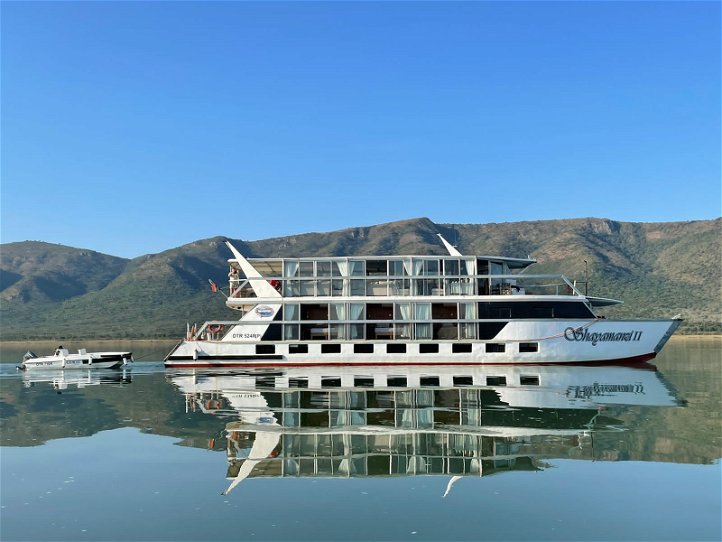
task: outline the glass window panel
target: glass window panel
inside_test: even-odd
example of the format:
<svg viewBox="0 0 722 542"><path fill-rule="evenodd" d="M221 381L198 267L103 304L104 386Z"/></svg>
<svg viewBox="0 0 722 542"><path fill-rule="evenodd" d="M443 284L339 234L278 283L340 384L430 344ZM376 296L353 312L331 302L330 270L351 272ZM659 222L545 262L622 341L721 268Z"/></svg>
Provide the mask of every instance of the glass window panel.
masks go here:
<svg viewBox="0 0 722 542"><path fill-rule="evenodd" d="M415 303L415 318L418 320L429 320L431 317L431 303Z"/></svg>
<svg viewBox="0 0 722 542"><path fill-rule="evenodd" d="M427 323L421 324L415 324L416 332L416 339L431 339L432 333L432 329L431 324Z"/></svg>
<svg viewBox="0 0 722 542"><path fill-rule="evenodd" d="M302 261L299 263L300 269L300 276L305 277L313 277L313 261Z"/></svg>
<svg viewBox="0 0 722 542"><path fill-rule="evenodd" d="M352 276L365 276L365 261L361 260L349 260L350 274Z"/></svg>
<svg viewBox="0 0 722 542"><path fill-rule="evenodd" d="M450 276L454 276L459 274L459 260L455 259L444 259L444 275Z"/></svg>
<svg viewBox="0 0 722 542"><path fill-rule="evenodd" d="M424 270L426 275L435 276L439 276L439 260L434 259L432 260L426 260L424 263Z"/></svg>
<svg viewBox="0 0 722 542"><path fill-rule="evenodd" d="M320 261L316 262L317 270L316 276L322 277L326 277L331 275L331 262L325 261Z"/></svg>
<svg viewBox="0 0 722 542"><path fill-rule="evenodd" d="M476 304L472 303L459 303L459 319L475 319L476 315Z"/></svg>
<svg viewBox="0 0 722 542"><path fill-rule="evenodd" d="M351 296L365 296L366 294L365 285L365 281L362 279L353 279L349 282L351 282Z"/></svg>
<svg viewBox="0 0 722 542"><path fill-rule="evenodd" d="M365 305L361 303L350 303L350 310L349 319L354 320L365 320Z"/></svg>
<svg viewBox="0 0 722 542"><path fill-rule="evenodd" d="M346 305L343 303L330 303L330 320L346 320Z"/></svg>
<svg viewBox="0 0 722 542"><path fill-rule="evenodd" d="M403 260L389 260L389 276L403 276L405 273L404 268L404 264Z"/></svg>
<svg viewBox="0 0 722 542"><path fill-rule="evenodd" d="M317 295L322 296L331 296L331 280L321 280L317 281Z"/></svg>
<svg viewBox="0 0 722 542"><path fill-rule="evenodd" d="M290 277L297 276L299 272L299 265L297 261L290 261L286 260L284 263L284 277Z"/></svg>
<svg viewBox="0 0 722 542"><path fill-rule="evenodd" d="M349 335L350 339L364 339L364 334L365 324L351 324L349 327Z"/></svg>
<svg viewBox="0 0 722 542"><path fill-rule="evenodd" d="M284 340L299 340L299 326L296 324L284 324Z"/></svg>
<svg viewBox="0 0 722 542"><path fill-rule="evenodd" d="M411 318L411 307L410 303L397 303L395 306L395 319L400 320L409 321Z"/></svg>
<svg viewBox="0 0 722 542"><path fill-rule="evenodd" d="M285 304L283 311L284 319L287 321L294 321L299 320L299 304Z"/></svg>

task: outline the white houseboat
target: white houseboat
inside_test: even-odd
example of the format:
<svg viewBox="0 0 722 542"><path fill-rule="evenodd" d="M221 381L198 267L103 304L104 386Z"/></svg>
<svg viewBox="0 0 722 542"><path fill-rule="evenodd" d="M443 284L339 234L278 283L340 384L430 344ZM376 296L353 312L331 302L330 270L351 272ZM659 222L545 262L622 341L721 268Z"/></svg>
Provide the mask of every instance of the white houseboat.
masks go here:
<svg viewBox="0 0 722 542"><path fill-rule="evenodd" d="M184 339L166 356L166 367L278 366L311 365L389 365L591 363L631 363L653 359L682 321L678 316L663 320L644 319L616 320L595 316L594 308L621 302L586 295L564 275L534 275L526 272L535 259L462 255L441 236L449 256L372 256L246 259L232 244L225 242L234 257L230 259L228 307L240 312L240 319L231 321L208 321L199 327L190 326Z"/></svg>

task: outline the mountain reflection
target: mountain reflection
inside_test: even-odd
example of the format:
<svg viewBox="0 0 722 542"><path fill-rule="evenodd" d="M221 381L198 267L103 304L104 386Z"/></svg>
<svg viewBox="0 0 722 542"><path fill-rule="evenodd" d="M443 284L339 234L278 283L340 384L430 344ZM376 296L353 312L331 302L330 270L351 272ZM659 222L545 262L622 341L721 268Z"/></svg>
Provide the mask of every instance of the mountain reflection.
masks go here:
<svg viewBox="0 0 722 542"><path fill-rule="evenodd" d="M551 458L598 460L634 459L616 437L630 423L623 407L672 407L681 404L672 389L652 366L548 366L438 367L289 368L259 371L197 371L168 375L168 379L184 395L186 413L200 412L226 419L224 438L228 462L226 495L248 477L380 477L436 475L449 476L446 494L460 477L481 477L509 471L543 470Z"/></svg>

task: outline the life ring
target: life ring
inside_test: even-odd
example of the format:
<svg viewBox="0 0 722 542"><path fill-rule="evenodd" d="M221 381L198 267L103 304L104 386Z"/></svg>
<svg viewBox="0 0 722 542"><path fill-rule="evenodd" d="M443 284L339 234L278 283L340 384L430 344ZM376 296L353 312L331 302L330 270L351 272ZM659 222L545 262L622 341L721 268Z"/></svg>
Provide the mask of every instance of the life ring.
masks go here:
<svg viewBox="0 0 722 542"><path fill-rule="evenodd" d="M207 331L210 333L216 333L220 331L223 327L223 326L219 324L220 325L210 325L207 327Z"/></svg>

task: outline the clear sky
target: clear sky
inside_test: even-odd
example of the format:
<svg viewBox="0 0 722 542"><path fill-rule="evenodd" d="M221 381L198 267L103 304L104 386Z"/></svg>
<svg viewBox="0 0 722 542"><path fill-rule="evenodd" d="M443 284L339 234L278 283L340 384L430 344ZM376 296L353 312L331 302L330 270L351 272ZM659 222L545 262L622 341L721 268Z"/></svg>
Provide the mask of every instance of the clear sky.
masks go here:
<svg viewBox="0 0 722 542"><path fill-rule="evenodd" d="M624 221L653 222L718 218L721 214L720 161L720 2L270 2L16 2L2 2L2 122L1 241L44 240L132 258L219 234L249 240L367 225L423 216L440 223L481 223L597 216Z"/></svg>

